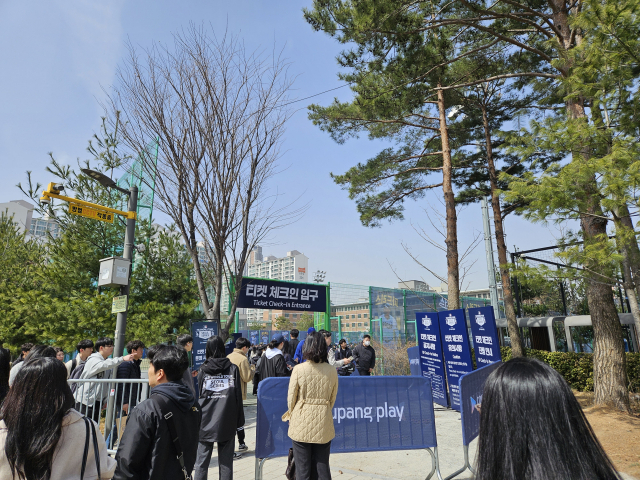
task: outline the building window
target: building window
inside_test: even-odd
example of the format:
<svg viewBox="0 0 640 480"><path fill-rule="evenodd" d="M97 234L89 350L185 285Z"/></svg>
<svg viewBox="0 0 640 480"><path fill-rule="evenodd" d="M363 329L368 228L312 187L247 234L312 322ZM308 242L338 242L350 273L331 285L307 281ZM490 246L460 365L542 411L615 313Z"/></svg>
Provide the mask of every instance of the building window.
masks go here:
<svg viewBox="0 0 640 480"><path fill-rule="evenodd" d="M362 325L362 323L359 322L358 325L360 328Z"/></svg>
<svg viewBox="0 0 640 480"><path fill-rule="evenodd" d="M284 318L289 318L289 314L287 313L286 312L284 316L286 317Z"/></svg>
<svg viewBox="0 0 640 480"><path fill-rule="evenodd" d="M368 314L366 312L364 315L363 313L364 318L368 318Z"/></svg>
<svg viewBox="0 0 640 480"><path fill-rule="evenodd" d="M356 316L360 319L361 318L361 314L359 314Z"/></svg>

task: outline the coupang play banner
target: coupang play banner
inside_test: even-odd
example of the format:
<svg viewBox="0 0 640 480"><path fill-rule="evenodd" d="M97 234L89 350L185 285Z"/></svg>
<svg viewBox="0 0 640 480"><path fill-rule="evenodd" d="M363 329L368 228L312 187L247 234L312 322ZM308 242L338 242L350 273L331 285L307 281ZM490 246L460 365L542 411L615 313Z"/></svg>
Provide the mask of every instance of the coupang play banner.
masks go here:
<svg viewBox="0 0 640 480"><path fill-rule="evenodd" d="M449 389L451 408L460 411L460 395L458 383L460 377L465 374L473 370L464 309L456 309L438 313L442 343Z"/></svg>

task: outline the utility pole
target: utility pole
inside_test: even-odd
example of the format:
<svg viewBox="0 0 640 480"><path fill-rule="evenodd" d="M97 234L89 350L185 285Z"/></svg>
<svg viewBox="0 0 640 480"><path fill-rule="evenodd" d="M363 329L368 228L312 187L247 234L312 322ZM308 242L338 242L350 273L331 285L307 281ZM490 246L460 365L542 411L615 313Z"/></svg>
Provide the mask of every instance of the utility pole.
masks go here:
<svg viewBox="0 0 640 480"><path fill-rule="evenodd" d="M489 289L491 304L494 309L495 318L500 318L500 314L498 296L496 281L494 257L493 256L493 248L490 223L487 198L483 196L481 199L481 204L483 223L485 245L487 270L489 285Z"/></svg>
<svg viewBox="0 0 640 480"><path fill-rule="evenodd" d="M135 232L136 216L138 196L138 187L134 185L129 188L128 211L134 214L127 217L123 254L123 259L128 260L130 265L132 265ZM119 357L123 355L125 342L125 338L128 304L127 300L127 310L117 314L116 327L114 338L114 357ZM130 288L131 268L129 271L129 281L120 288L120 295L129 297Z"/></svg>

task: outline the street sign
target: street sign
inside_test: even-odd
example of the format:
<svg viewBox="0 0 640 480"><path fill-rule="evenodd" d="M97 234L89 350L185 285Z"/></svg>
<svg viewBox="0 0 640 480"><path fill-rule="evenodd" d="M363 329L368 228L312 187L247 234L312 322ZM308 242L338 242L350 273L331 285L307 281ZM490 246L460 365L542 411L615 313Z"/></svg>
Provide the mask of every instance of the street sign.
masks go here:
<svg viewBox="0 0 640 480"><path fill-rule="evenodd" d="M114 214L110 212L103 211L89 207L71 203L69 203L69 213L76 215L98 220L109 223L113 223L114 219Z"/></svg>
<svg viewBox="0 0 640 480"><path fill-rule="evenodd" d="M118 313L125 312L127 311L127 307L128 299L127 295L123 295L121 296L117 296L113 298L112 303L112 313Z"/></svg>

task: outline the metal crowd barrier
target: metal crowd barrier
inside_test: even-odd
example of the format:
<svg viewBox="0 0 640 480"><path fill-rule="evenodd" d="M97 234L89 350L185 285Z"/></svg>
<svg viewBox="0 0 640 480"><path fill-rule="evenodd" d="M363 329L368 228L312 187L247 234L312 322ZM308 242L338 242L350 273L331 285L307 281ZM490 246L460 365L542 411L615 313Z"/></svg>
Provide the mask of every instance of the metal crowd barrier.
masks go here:
<svg viewBox="0 0 640 480"><path fill-rule="evenodd" d="M125 418L131 410L131 405L136 405L149 397L148 379L68 379L69 386L76 385L76 389L74 393L75 407L80 413L92 419L98 423L106 441L109 454L116 454L118 442L126 425ZM104 411L104 425L101 420ZM124 410L124 405L128 405L127 411Z"/></svg>

